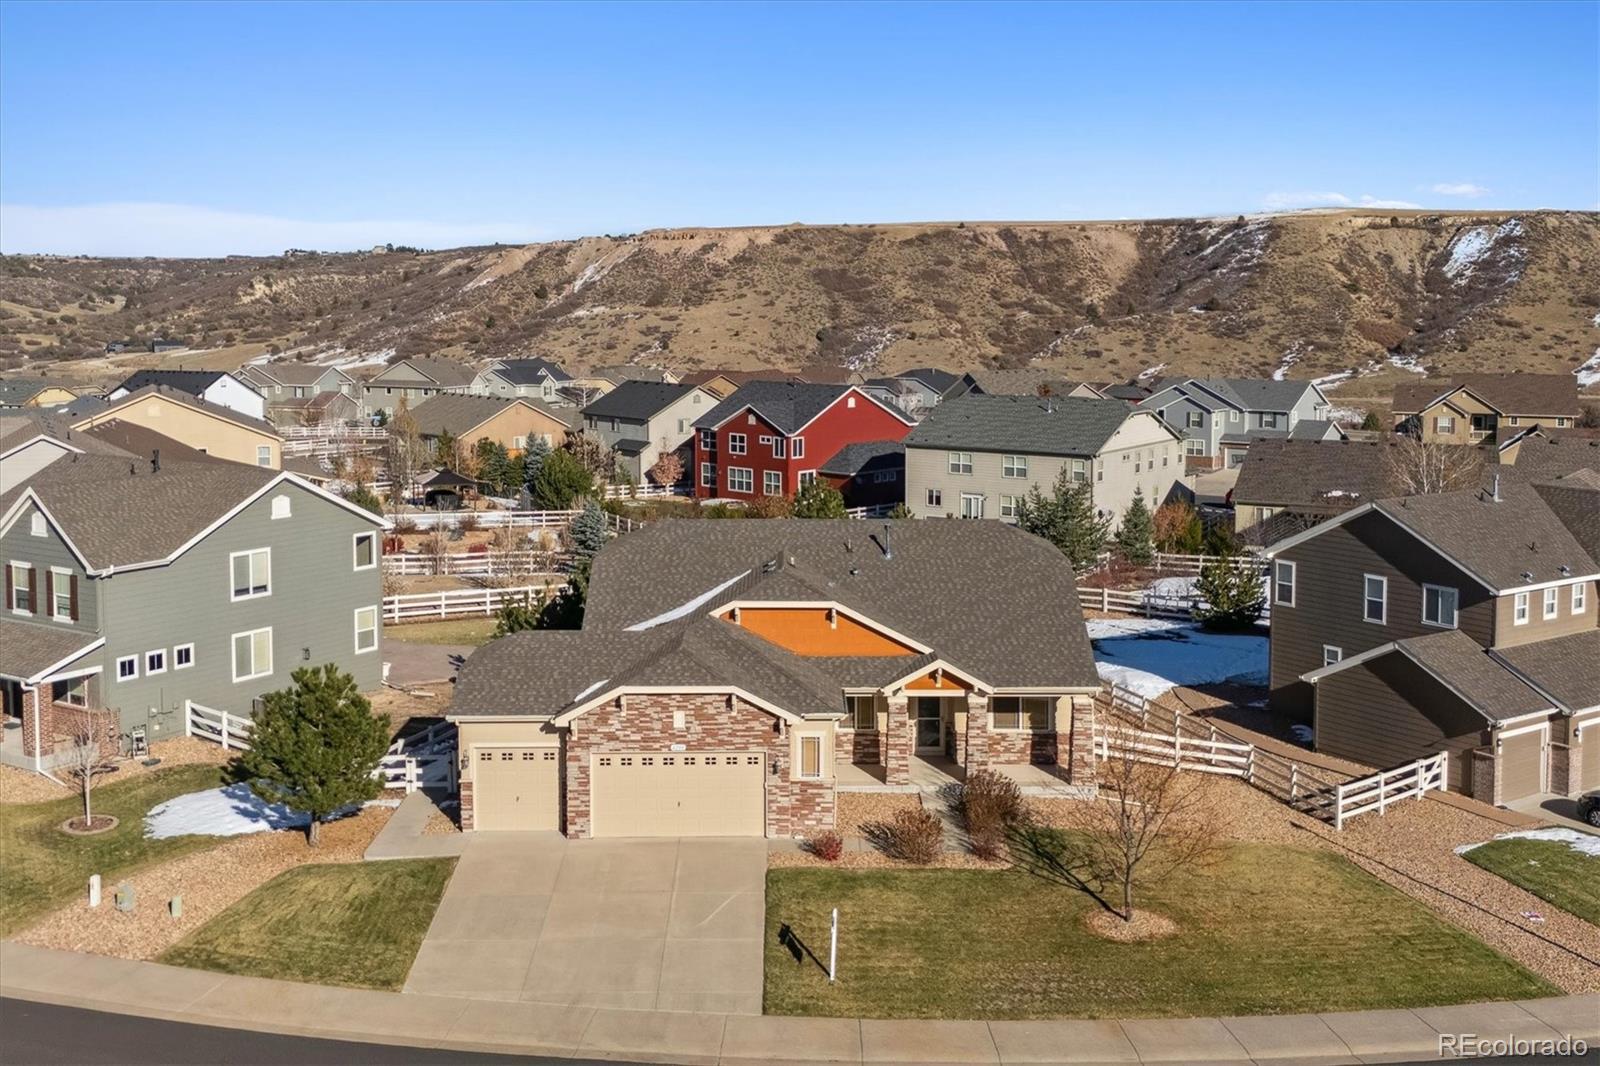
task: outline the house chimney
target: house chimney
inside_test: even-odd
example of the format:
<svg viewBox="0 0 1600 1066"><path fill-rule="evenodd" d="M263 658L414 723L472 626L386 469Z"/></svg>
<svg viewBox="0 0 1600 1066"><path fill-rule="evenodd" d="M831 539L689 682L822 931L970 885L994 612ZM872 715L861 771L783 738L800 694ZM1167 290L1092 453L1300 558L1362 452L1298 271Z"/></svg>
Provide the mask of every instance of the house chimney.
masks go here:
<svg viewBox="0 0 1600 1066"><path fill-rule="evenodd" d="M152 449L151 467L152 473L160 471L160 456L159 449Z"/></svg>
<svg viewBox="0 0 1600 1066"><path fill-rule="evenodd" d="M883 548L884 552L884 558L887 560L892 560L892 549L890 539L890 532L891 528L890 523L885 522L883 526L884 534Z"/></svg>

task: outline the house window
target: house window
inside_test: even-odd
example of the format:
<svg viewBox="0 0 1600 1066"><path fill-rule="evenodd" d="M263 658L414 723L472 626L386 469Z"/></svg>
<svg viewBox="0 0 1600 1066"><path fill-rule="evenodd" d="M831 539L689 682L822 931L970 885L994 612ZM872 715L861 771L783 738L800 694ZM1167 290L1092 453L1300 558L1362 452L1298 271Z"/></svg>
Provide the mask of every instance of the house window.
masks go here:
<svg viewBox="0 0 1600 1066"><path fill-rule="evenodd" d="M969 519L981 519L984 515L985 496L981 494L962 493L960 503L961 517Z"/></svg>
<svg viewBox="0 0 1600 1066"><path fill-rule="evenodd" d="M30 531L32 536L43 537L47 535L47 525L45 517L42 513L36 511L31 515L30 522Z"/></svg>
<svg viewBox="0 0 1600 1066"><path fill-rule="evenodd" d="M51 612L53 618L63 621L74 621L75 612L73 590L74 576L68 571L58 568L52 568L50 584Z"/></svg>
<svg viewBox="0 0 1600 1066"><path fill-rule="evenodd" d="M771 443L771 454L773 458L780 459L785 458L786 450L786 440L782 437L773 437Z"/></svg>
<svg viewBox="0 0 1600 1066"><path fill-rule="evenodd" d="M11 601L9 606L14 613L34 613L33 584L34 569L27 564L11 563L9 569L11 577Z"/></svg>
<svg viewBox="0 0 1600 1066"><path fill-rule="evenodd" d="M1454 416L1437 416L1435 419L1435 432L1442 435L1452 435L1454 432Z"/></svg>
<svg viewBox="0 0 1600 1066"><path fill-rule="evenodd" d="M790 451L791 457L797 459L805 457L805 437L795 437L791 439L791 446Z"/></svg>
<svg viewBox="0 0 1600 1066"><path fill-rule="evenodd" d="M1543 618L1547 620L1557 618L1559 614L1559 588L1555 587L1545 588L1543 595Z"/></svg>
<svg viewBox="0 0 1600 1066"><path fill-rule="evenodd" d="M1387 578L1382 576L1369 574L1364 576L1364 620L1381 625L1386 623Z"/></svg>
<svg viewBox="0 0 1600 1066"><path fill-rule="evenodd" d="M158 649L145 653L145 676L152 676L166 672L166 653L164 649Z"/></svg>
<svg viewBox="0 0 1600 1066"><path fill-rule="evenodd" d="M1279 560L1274 563L1274 603L1291 607L1295 605L1296 566L1295 562Z"/></svg>
<svg viewBox="0 0 1600 1066"><path fill-rule="evenodd" d="M231 553L230 558L232 577L232 600L237 601L270 595L270 547L247 551Z"/></svg>
<svg viewBox="0 0 1600 1066"><path fill-rule="evenodd" d="M1202 456L1206 454L1206 440L1199 438L1186 438L1184 444L1184 450L1186 455L1195 456Z"/></svg>
<svg viewBox="0 0 1600 1066"><path fill-rule="evenodd" d="M932 507L942 507L942 490L937 488L930 488L926 490L926 498L927 506Z"/></svg>
<svg viewBox="0 0 1600 1066"><path fill-rule="evenodd" d="M1566 428L1569 423L1569 419L1566 417L1557 417L1555 421L1557 428Z"/></svg>
<svg viewBox="0 0 1600 1066"><path fill-rule="evenodd" d="M1186 413L1185 418L1185 424L1186 428L1203 428L1204 424L1204 416L1201 412L1191 411Z"/></svg>
<svg viewBox="0 0 1600 1066"><path fill-rule="evenodd" d="M1082 459L1074 459L1070 461L1070 478L1073 483L1081 484L1087 480L1087 461Z"/></svg>
<svg viewBox="0 0 1600 1066"><path fill-rule="evenodd" d="M1021 497L1013 495L1001 495L999 499L1000 517L1005 518L1014 518L1018 516Z"/></svg>
<svg viewBox="0 0 1600 1066"><path fill-rule="evenodd" d="M877 484L892 483L897 482L899 472L895 470L885 470L873 472L873 483Z"/></svg>
<svg viewBox="0 0 1600 1066"><path fill-rule="evenodd" d="M814 735L805 735L800 737L799 776L803 779L819 779L822 775L821 737Z"/></svg>
<svg viewBox="0 0 1600 1066"><path fill-rule="evenodd" d="M845 697L851 727L858 731L876 731L876 715L875 698L870 695L854 695Z"/></svg>
<svg viewBox="0 0 1600 1066"><path fill-rule="evenodd" d="M1456 628L1457 622L1458 590L1424 583L1423 590L1423 624L1444 628Z"/></svg>
<svg viewBox="0 0 1600 1066"><path fill-rule="evenodd" d="M746 468L730 467L727 472L727 485L728 491L749 494L753 492L753 468Z"/></svg>
<svg viewBox="0 0 1600 1066"><path fill-rule="evenodd" d="M191 667L194 663L194 645L191 643L175 646L173 650L173 670L179 670Z"/></svg>
<svg viewBox="0 0 1600 1066"><path fill-rule="evenodd" d="M87 677L78 677L65 680L52 682L52 698L53 702L80 708L88 707Z"/></svg>
<svg viewBox="0 0 1600 1066"><path fill-rule="evenodd" d="M1322 652L1322 663L1324 667L1332 665L1341 662L1343 658L1343 653L1342 648L1330 645L1323 645Z"/></svg>
<svg viewBox="0 0 1600 1066"><path fill-rule="evenodd" d="M258 445L257 450L256 465L263 467L272 467L272 454L270 445Z"/></svg>
<svg viewBox="0 0 1600 1066"><path fill-rule="evenodd" d="M716 441L715 430L711 429L701 429L699 435L699 440L701 448L706 451L716 451Z"/></svg>
<svg viewBox="0 0 1600 1066"><path fill-rule="evenodd" d="M817 471L813 470L805 470L798 473L797 478L797 482L800 487L804 487L815 483L817 478Z"/></svg>
<svg viewBox="0 0 1600 1066"><path fill-rule="evenodd" d="M1274 412L1263 412L1258 414L1258 424L1259 428L1278 428L1279 424L1279 414Z"/></svg>
<svg viewBox="0 0 1600 1066"><path fill-rule="evenodd" d="M354 550L353 569L359 571L373 568L377 563L376 540L376 534L371 532L354 534Z"/></svg>
<svg viewBox="0 0 1600 1066"><path fill-rule="evenodd" d="M949 472L953 474L971 474L973 470L972 453L952 451L948 453L947 463Z"/></svg>
<svg viewBox="0 0 1600 1066"><path fill-rule="evenodd" d="M700 465L700 483L702 487L710 488L714 488L716 484L716 471L715 464L711 462L702 462Z"/></svg>
<svg viewBox="0 0 1600 1066"><path fill-rule="evenodd" d="M1570 607L1571 614L1580 615L1586 612L1587 590L1587 584L1580 583L1571 586Z"/></svg>
<svg viewBox="0 0 1600 1066"><path fill-rule="evenodd" d="M1515 593L1513 604L1513 625L1525 625L1529 620L1529 594L1525 592Z"/></svg>
<svg viewBox="0 0 1600 1066"><path fill-rule="evenodd" d="M1002 477L1021 479L1028 477L1028 460L1026 456L1018 455L1004 455L1002 459Z"/></svg>
<svg viewBox="0 0 1600 1066"><path fill-rule="evenodd" d="M778 471L764 471L763 476L763 494L769 496L782 495L782 474Z"/></svg>
<svg viewBox="0 0 1600 1066"><path fill-rule="evenodd" d="M378 646L378 608L374 606L357 608L354 612L354 648L356 654L374 651Z"/></svg>
<svg viewBox="0 0 1600 1066"><path fill-rule="evenodd" d="M1050 728L1050 710L1052 701L1050 697L997 697L991 699L991 727L997 730L1044 732Z"/></svg>
<svg viewBox="0 0 1600 1066"><path fill-rule="evenodd" d="M236 683L270 675L273 671L272 652L272 629L268 627L252 631L243 632L232 635L232 679Z"/></svg>
<svg viewBox="0 0 1600 1066"><path fill-rule="evenodd" d="M731 455L745 455L747 451L747 435L740 433L730 433L728 436L728 449Z"/></svg>
<svg viewBox="0 0 1600 1066"><path fill-rule="evenodd" d="M1509 425L1516 426L1520 425L1520 416L1511 415L1508 419Z"/></svg>
<svg viewBox="0 0 1600 1066"><path fill-rule="evenodd" d="M136 679L138 675L138 656L125 656L117 659L116 666L116 676L119 681Z"/></svg>

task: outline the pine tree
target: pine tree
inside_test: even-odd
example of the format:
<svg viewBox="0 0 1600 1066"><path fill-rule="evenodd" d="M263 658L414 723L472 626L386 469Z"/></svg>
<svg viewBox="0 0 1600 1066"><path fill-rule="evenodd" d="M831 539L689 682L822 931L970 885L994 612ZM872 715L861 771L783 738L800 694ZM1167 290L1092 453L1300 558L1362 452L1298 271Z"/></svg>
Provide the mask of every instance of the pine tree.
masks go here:
<svg viewBox="0 0 1600 1066"><path fill-rule="evenodd" d="M1260 568L1253 559L1235 553L1217 557L1203 565L1194 590L1201 601L1193 615L1206 629L1234 631L1251 629L1265 606L1265 590Z"/></svg>
<svg viewBox="0 0 1600 1066"><path fill-rule="evenodd" d="M1365 431L1380 431L1384 428L1382 422L1378 415L1375 411L1368 411L1362 421L1359 428Z"/></svg>
<svg viewBox="0 0 1600 1066"><path fill-rule="evenodd" d="M589 500L580 513L573 520L571 529L575 555L581 560L592 559L606 543L607 537L605 513L595 501Z"/></svg>
<svg viewBox="0 0 1600 1066"><path fill-rule="evenodd" d="M1110 531L1110 520L1098 514L1093 502L1091 486L1087 482L1074 484L1064 469L1054 483L1051 494L1047 497L1034 485L1019 504L1018 523L1025 530L1053 542L1068 558L1076 571L1084 572L1094 564L1105 544Z"/></svg>
<svg viewBox="0 0 1600 1066"><path fill-rule="evenodd" d="M574 571L570 576L567 585L552 597L548 597L540 611L536 624L538 629L581 629L585 610L587 592L593 560L589 557L580 557Z"/></svg>
<svg viewBox="0 0 1600 1066"><path fill-rule="evenodd" d="M524 592L518 599L506 598L497 612L497 621L493 636L497 638L518 632L539 628L539 621L543 608L543 603L534 601L528 592Z"/></svg>
<svg viewBox="0 0 1600 1066"><path fill-rule="evenodd" d="M576 499L593 491L593 478L572 455L564 450L555 450L544 457L529 485L535 508L550 510L564 510L570 508Z"/></svg>
<svg viewBox="0 0 1600 1066"><path fill-rule="evenodd" d="M1130 563L1136 566L1150 565L1154 555L1153 524L1151 513L1146 505L1141 489L1136 488L1132 502L1126 511L1115 537L1118 552Z"/></svg>
<svg viewBox="0 0 1600 1066"><path fill-rule="evenodd" d="M317 846L321 821L342 808L376 798L382 785L372 774L388 748L388 720L373 714L370 703L357 689L353 678L331 664L294 670L292 687L266 694L263 709L254 716L249 749L240 754L237 767L254 792L264 800L309 813L308 844Z"/></svg>
<svg viewBox="0 0 1600 1066"><path fill-rule="evenodd" d="M529 443L523 455L523 486L530 495L533 493L533 485L539 474L545 459L551 454L551 445L541 436L536 436Z"/></svg>
<svg viewBox="0 0 1600 1066"><path fill-rule="evenodd" d="M381 517L383 512L382 503L374 492L363 482L359 481L343 495L346 500Z"/></svg>
<svg viewBox="0 0 1600 1066"><path fill-rule="evenodd" d="M434 451L434 465L439 467L454 468L456 464L455 447L456 442L455 437L447 430L443 430L435 440Z"/></svg>
<svg viewBox="0 0 1600 1066"><path fill-rule="evenodd" d="M846 508L843 496L838 490L821 481L813 481L802 486L794 499L792 510L793 517L810 519L841 518L846 517Z"/></svg>

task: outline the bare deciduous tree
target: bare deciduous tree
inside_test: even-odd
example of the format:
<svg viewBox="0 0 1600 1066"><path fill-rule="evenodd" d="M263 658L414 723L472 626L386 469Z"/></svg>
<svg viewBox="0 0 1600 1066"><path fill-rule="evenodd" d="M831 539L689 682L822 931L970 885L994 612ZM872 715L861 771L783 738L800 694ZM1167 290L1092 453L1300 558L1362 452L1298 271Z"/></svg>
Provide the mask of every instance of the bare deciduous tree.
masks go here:
<svg viewBox="0 0 1600 1066"><path fill-rule="evenodd" d="M682 477L684 469L683 461L676 452L663 452L647 473L659 486L670 487L677 484Z"/></svg>
<svg viewBox="0 0 1600 1066"><path fill-rule="evenodd" d="M92 791L96 777L106 770L101 758L101 744L91 722L78 727L72 736L69 747L65 749L65 761L61 767L69 778L79 787L83 804L83 828L87 830L94 827L92 812Z"/></svg>
<svg viewBox="0 0 1600 1066"><path fill-rule="evenodd" d="M385 452L385 464L390 483L390 503L392 513L398 514L411 493L412 487L426 460L416 421L410 411L406 400L402 398L388 424Z"/></svg>
<svg viewBox="0 0 1600 1066"><path fill-rule="evenodd" d="M1425 442L1410 436L1401 436L1394 441L1387 452L1390 477L1397 492L1406 495L1433 494L1477 488L1481 481L1485 463L1483 452L1474 446Z"/></svg>

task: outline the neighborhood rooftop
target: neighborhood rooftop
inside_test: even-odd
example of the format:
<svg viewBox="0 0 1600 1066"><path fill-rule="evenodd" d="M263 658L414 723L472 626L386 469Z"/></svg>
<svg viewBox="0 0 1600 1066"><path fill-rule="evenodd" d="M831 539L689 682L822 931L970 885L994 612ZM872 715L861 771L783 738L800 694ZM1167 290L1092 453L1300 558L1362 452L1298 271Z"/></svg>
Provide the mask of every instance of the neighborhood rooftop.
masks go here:
<svg viewBox="0 0 1600 1066"><path fill-rule="evenodd" d="M969 394L940 403L904 440L908 447L945 448L1041 455L1084 456L1096 455L1133 413L1126 403L1116 400L1069 397L1042 399L1037 397Z"/></svg>
<svg viewBox="0 0 1600 1066"><path fill-rule="evenodd" d="M1408 382L1395 387L1392 410L1397 414L1413 414L1423 411L1459 388L1466 388L1502 413L1535 416L1542 415L1575 417L1578 413L1578 395L1576 381L1570 374L1496 373L1457 374L1449 378Z"/></svg>
<svg viewBox="0 0 1600 1066"><path fill-rule="evenodd" d="M514 405L523 404L532 407L564 425L573 425L573 417L570 410L564 412L534 399L522 398L506 398L461 394L442 393L428 398L410 411L420 436L437 437L447 432L459 436Z"/></svg>
<svg viewBox="0 0 1600 1066"><path fill-rule="evenodd" d="M784 382L759 380L746 383L694 422L697 428L714 428L744 409L749 407L781 432L788 434L796 433L854 386L843 384L824 384L804 382Z"/></svg>
<svg viewBox="0 0 1600 1066"><path fill-rule="evenodd" d="M582 409L584 416L633 420L648 420L683 396L694 391L696 386L652 381L626 380Z"/></svg>

